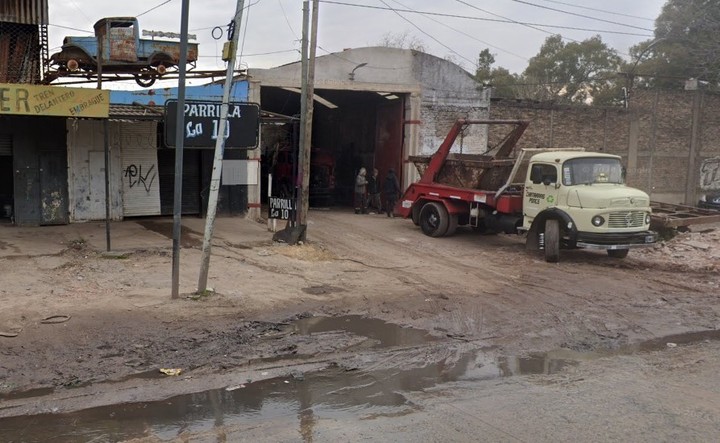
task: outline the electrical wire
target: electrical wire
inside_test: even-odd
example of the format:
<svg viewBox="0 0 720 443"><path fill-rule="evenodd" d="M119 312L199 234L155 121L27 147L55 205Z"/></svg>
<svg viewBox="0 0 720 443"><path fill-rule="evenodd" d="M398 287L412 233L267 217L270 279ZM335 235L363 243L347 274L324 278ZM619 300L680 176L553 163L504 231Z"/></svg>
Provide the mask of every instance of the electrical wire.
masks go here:
<svg viewBox="0 0 720 443"><path fill-rule="evenodd" d="M535 7L542 9L558 12L565 14L583 18L597 21L610 24L641 30L648 31L652 32L654 30L646 28L603 19L599 18L571 12L555 8L540 5L526 1L522 0L512 0L514 2Z"/></svg>
<svg viewBox="0 0 720 443"><path fill-rule="evenodd" d="M476 64L474 61L467 58L457 52L453 49L422 29L410 20L405 17L395 10L383 0L379 0L388 7L392 9L395 13L405 21L415 28L420 32L430 38L437 43L451 52L455 54L459 57L467 61L472 65Z"/></svg>
<svg viewBox="0 0 720 443"><path fill-rule="evenodd" d="M71 30L88 33L92 34L95 31L90 31L82 29L71 27L60 25L50 23L50 24L47 25L59 28Z"/></svg>
<svg viewBox="0 0 720 443"><path fill-rule="evenodd" d="M507 18L497 19L463 15L401 9L395 8L398 12L402 12L434 16L465 19L498 23L507 23L520 25L528 27L540 27L592 32L604 34L612 34L643 37L653 37L653 34L628 32L567 26L550 24L544 24L529 22L523 22ZM366 5L333 0L320 0L320 2L328 4L380 10L392 10L392 9L379 6ZM498 15L483 10L465 2L460 2L470 7L474 8L492 15ZM532 28L551 35L556 35L556 33L540 29ZM577 40L567 38L565 39L577 42Z"/></svg>
<svg viewBox="0 0 720 443"><path fill-rule="evenodd" d="M555 33L545 30L540 28L535 25L531 25L525 24L497 14L491 12L478 7L474 5L468 3L462 0L455 0L458 2L472 8L480 11L508 21L517 24L551 35L555 35ZM567 38L574 42L579 42L576 40Z"/></svg>
<svg viewBox="0 0 720 443"><path fill-rule="evenodd" d="M174 0L166 0L160 4L145 11L139 14L135 15L136 19L137 18L150 12L173 1Z"/></svg>
<svg viewBox="0 0 720 443"><path fill-rule="evenodd" d="M594 8L585 6L577 5L560 1L554 0L540 0L550 3L559 4L575 8L581 9L613 15L642 20L654 22L654 19L616 12Z"/></svg>
<svg viewBox="0 0 720 443"><path fill-rule="evenodd" d="M524 60L529 62L528 58L497 46L493 45L465 32L444 23L438 20L432 18L428 16L422 15L426 18L440 25L452 30L465 36L471 39L479 42L487 46ZM393 1L405 8L409 9L410 8L396 0Z"/></svg>
<svg viewBox="0 0 720 443"><path fill-rule="evenodd" d="M300 38L292 26L288 18L288 16L282 4L282 0L278 0L281 9L286 22L291 32L295 37L296 41L300 41L301 39Z"/></svg>

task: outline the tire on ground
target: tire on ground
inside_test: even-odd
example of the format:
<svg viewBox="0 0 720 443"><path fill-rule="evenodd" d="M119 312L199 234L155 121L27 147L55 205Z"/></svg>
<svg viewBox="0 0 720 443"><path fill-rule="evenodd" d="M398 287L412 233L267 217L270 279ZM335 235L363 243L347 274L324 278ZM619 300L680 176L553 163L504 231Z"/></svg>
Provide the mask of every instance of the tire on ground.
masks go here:
<svg viewBox="0 0 720 443"><path fill-rule="evenodd" d="M559 261L560 251L560 232L559 221L556 219L549 219L545 221L544 242L544 254L546 262L555 263Z"/></svg>
<svg viewBox="0 0 720 443"><path fill-rule="evenodd" d="M454 235L458 227L458 215L456 214L450 214L449 217L448 228L445 234L445 236L450 236Z"/></svg>
<svg viewBox="0 0 720 443"><path fill-rule="evenodd" d="M449 216L443 204L436 202L427 202L422 208L420 212L420 227L425 234L432 237L440 237L446 234L449 224Z"/></svg>

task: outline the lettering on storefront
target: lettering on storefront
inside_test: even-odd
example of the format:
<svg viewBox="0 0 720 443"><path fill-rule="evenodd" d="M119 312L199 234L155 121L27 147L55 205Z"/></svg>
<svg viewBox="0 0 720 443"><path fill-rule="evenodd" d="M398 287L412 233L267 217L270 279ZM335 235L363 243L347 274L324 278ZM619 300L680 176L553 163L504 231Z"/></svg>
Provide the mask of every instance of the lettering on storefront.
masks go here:
<svg viewBox="0 0 720 443"><path fill-rule="evenodd" d="M17 115L75 117L84 117L107 118L109 113L109 91L83 88L73 88L41 85L11 84L0 83L0 114Z"/></svg>

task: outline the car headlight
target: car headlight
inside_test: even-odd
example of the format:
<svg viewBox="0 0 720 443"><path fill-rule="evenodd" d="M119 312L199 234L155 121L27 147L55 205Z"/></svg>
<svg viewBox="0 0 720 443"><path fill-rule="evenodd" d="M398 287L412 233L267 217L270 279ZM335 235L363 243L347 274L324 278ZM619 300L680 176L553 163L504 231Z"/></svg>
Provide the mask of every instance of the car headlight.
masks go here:
<svg viewBox="0 0 720 443"><path fill-rule="evenodd" d="M650 224L651 222L651 215L650 213L646 213L645 218L645 224Z"/></svg>
<svg viewBox="0 0 720 443"><path fill-rule="evenodd" d="M601 226L605 223L605 219L601 216L599 215L595 215L591 220L592 224L597 227Z"/></svg>

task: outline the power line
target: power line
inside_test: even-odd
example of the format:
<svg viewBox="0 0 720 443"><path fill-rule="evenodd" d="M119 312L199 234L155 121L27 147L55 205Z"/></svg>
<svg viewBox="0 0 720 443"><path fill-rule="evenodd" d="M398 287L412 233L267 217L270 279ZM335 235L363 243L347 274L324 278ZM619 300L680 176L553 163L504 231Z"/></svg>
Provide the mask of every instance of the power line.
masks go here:
<svg viewBox="0 0 720 443"><path fill-rule="evenodd" d="M88 33L92 34L94 32L82 29L71 27L61 25L53 24L52 23L47 25L59 28L71 30Z"/></svg>
<svg viewBox="0 0 720 443"><path fill-rule="evenodd" d="M472 35L453 27L446 24L438 20L432 18L423 14L426 18L434 22L452 30L461 34L469 38L479 42L485 45L506 53L513 56L520 58L526 61L530 61L528 58L497 46L493 45L478 38ZM398 4L405 8L409 8L405 5L396 0L393 1Z"/></svg>
<svg viewBox="0 0 720 443"><path fill-rule="evenodd" d="M548 34L552 35L555 33L539 28L535 25L531 25L525 24L491 12L478 7L461 0L455 0L458 2L472 8L500 18L509 22L522 25L535 30ZM570 40L577 42L576 40Z"/></svg>
<svg viewBox="0 0 720 443"><path fill-rule="evenodd" d="M540 5L522 0L511 0L518 3L527 5L539 8L553 11L558 12L565 14L588 19L616 25L640 30L648 31L652 32L654 30L650 29L641 27L599 18L571 12L555 8Z"/></svg>
<svg viewBox="0 0 720 443"><path fill-rule="evenodd" d="M379 0L384 4L396 13L400 17L414 27L419 31L440 45L458 56L463 59L467 61L473 66L475 62L467 58L460 54L450 47L446 45L436 38L423 30L418 26L410 20L405 17L388 5L384 0Z"/></svg>
<svg viewBox="0 0 720 443"><path fill-rule="evenodd" d="M295 37L296 41L300 41L300 38L295 31L291 24L289 20L286 12L282 4L282 0L278 0L281 9L286 22L291 32Z"/></svg>
<svg viewBox="0 0 720 443"><path fill-rule="evenodd" d="M537 27L555 28L560 29L583 31L606 34L613 34L644 37L653 37L653 34L637 33L577 27L558 25L543 24L528 22L522 22L506 18L498 19L463 15L401 9L396 8L395 11L409 13L443 17L454 18L501 23L507 23L525 26L551 35L555 35L555 33L541 29L537 29ZM359 4L333 0L319 0L324 3L337 5L379 10L394 10L391 8ZM479 8L467 3L457 0L461 3L492 15L497 15ZM578 41L566 37L567 40Z"/></svg>
<svg viewBox="0 0 720 443"><path fill-rule="evenodd" d="M166 1L141 13L136 15L135 17L137 18L150 12L164 5L173 1L174 0L166 0Z"/></svg>
<svg viewBox="0 0 720 443"><path fill-rule="evenodd" d="M611 11L594 8L585 6L577 5L555 0L541 0L546 2L551 3L559 4L575 8L593 11L597 12L601 12L607 14L620 16L630 18L654 22L654 19L627 14L620 13Z"/></svg>

